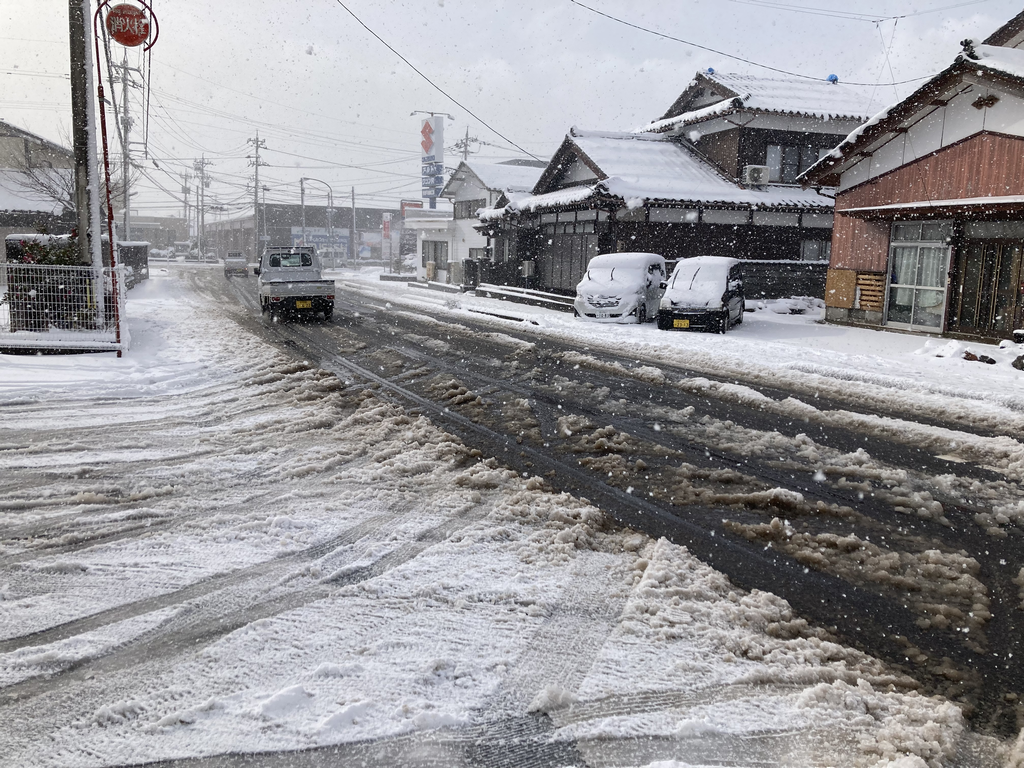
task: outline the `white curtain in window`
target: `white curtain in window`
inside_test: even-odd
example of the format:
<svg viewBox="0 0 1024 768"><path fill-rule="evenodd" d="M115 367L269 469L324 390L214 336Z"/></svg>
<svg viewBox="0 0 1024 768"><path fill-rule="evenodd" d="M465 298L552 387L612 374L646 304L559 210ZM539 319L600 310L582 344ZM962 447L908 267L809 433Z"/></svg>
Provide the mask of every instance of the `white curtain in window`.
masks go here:
<svg viewBox="0 0 1024 768"><path fill-rule="evenodd" d="M916 281L918 248L914 246L897 246L892 249L891 261L892 265L891 283L899 285L914 285Z"/></svg>
<svg viewBox="0 0 1024 768"><path fill-rule="evenodd" d="M932 287L945 287L947 266L946 261L947 248L941 247L919 247L919 268L916 285Z"/></svg>

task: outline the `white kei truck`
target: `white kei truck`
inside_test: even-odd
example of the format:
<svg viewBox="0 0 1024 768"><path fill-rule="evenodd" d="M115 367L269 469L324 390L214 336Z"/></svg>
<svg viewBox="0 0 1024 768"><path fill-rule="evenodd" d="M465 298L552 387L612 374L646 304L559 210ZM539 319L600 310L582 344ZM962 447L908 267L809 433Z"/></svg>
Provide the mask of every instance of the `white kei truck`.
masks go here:
<svg viewBox="0 0 1024 768"><path fill-rule="evenodd" d="M326 321L333 316L335 287L334 281L322 279L322 264L314 246L296 246L292 247L268 247L255 271L258 278L258 292L262 312L276 317L322 313Z"/></svg>

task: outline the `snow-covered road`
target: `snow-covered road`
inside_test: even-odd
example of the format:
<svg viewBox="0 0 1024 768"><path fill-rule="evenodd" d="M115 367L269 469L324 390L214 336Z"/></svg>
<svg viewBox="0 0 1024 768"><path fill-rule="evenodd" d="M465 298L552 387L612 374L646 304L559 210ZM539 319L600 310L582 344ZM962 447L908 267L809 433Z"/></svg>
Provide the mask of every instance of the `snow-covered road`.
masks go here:
<svg viewBox="0 0 1024 768"><path fill-rule="evenodd" d="M179 758L302 750L309 764L493 765L692 766L1009 766L1009 745L968 732L958 707L914 692L915 683L863 654L807 632L782 600L763 592L744 593L678 546L615 527L592 505L507 469L387 399L284 355L230 320L224 307L189 289L184 269L170 266L134 291L129 302L134 348L120 360L108 355L59 358L0 356L0 685L0 749L11 766L103 766ZM1000 367L987 387L977 364L946 358L818 349L773 366L802 326L783 322L777 339L742 338L720 354L704 339L674 334L671 349L649 328L615 328L648 359L670 354L721 371L733 366L800 385L875 392L954 419L1018 420L1019 373ZM536 311L537 331L594 342L600 333ZM431 301L456 314L466 309L456 301L416 296L407 302ZM934 346L909 336L910 352ZM1001 470L1014 472L1012 451Z"/></svg>

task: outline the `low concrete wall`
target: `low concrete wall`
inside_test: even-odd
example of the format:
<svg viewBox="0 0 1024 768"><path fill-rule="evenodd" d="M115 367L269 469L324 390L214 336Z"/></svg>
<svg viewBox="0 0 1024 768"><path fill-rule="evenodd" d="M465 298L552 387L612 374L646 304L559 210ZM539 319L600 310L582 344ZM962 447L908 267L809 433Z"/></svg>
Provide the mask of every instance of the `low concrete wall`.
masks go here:
<svg viewBox="0 0 1024 768"><path fill-rule="evenodd" d="M745 260L743 264L744 280L744 293L747 298L756 299L760 298L773 299L795 296L806 296L824 299L826 278L828 267L828 262L776 261L767 261Z"/></svg>

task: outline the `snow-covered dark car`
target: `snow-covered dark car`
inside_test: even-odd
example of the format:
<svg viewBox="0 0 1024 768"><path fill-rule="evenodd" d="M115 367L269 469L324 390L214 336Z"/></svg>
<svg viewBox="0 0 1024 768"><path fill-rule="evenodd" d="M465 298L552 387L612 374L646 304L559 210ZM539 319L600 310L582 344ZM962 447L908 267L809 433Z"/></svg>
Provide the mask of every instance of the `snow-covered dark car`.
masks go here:
<svg viewBox="0 0 1024 768"><path fill-rule="evenodd" d="M225 257L224 262L224 273L225 277L235 274L244 276L248 276L249 272L247 260L243 252L228 252Z"/></svg>
<svg viewBox="0 0 1024 768"><path fill-rule="evenodd" d="M734 258L713 256L701 256L680 260L666 284L657 317L658 328L664 330L695 330L725 333L730 327L742 323L745 299L743 290L742 267L740 261Z"/></svg>
<svg viewBox="0 0 1024 768"><path fill-rule="evenodd" d="M655 316L666 273L664 257L656 254L632 252L600 254L589 261L586 273L577 286L574 307L575 313L581 317L602 322L643 323Z"/></svg>

